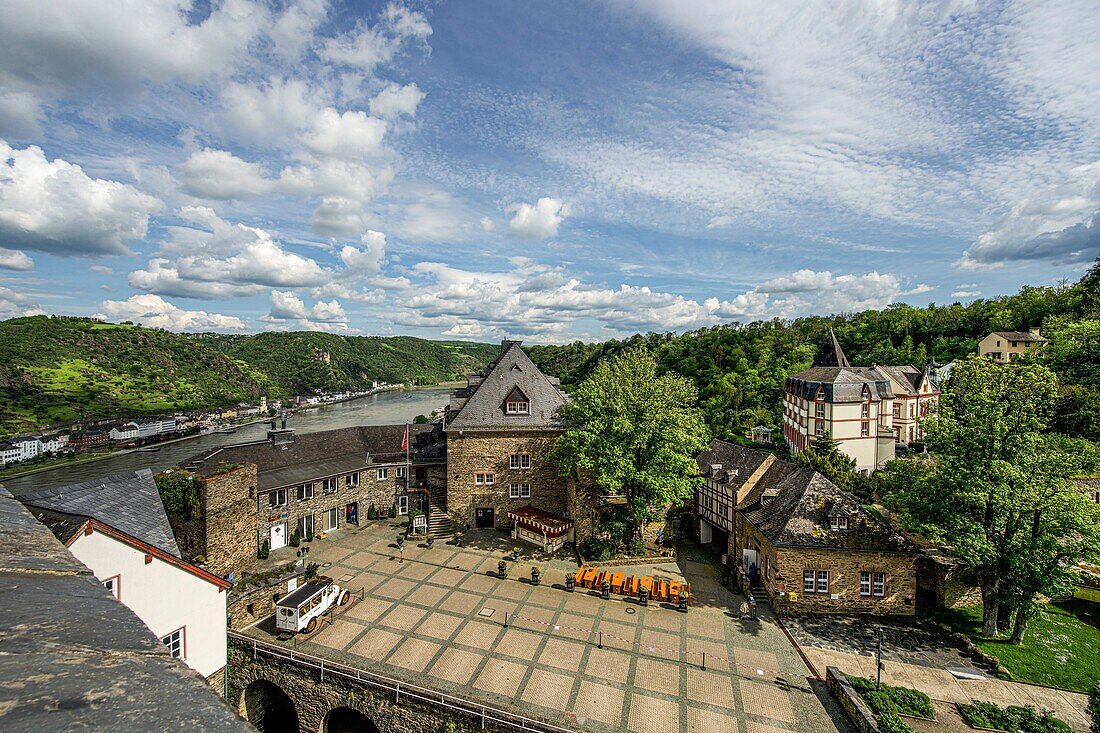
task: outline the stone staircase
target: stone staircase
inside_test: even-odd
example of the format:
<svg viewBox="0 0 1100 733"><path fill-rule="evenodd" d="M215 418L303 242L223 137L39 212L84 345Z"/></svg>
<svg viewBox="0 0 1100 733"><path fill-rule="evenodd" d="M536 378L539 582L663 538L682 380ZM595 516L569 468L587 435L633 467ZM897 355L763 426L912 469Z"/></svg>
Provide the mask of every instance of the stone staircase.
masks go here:
<svg viewBox="0 0 1100 733"><path fill-rule="evenodd" d="M433 483L430 487L430 497L428 517L428 534L434 538L441 538L453 535L455 531L453 524L447 512L447 494L445 486L437 485Z"/></svg>

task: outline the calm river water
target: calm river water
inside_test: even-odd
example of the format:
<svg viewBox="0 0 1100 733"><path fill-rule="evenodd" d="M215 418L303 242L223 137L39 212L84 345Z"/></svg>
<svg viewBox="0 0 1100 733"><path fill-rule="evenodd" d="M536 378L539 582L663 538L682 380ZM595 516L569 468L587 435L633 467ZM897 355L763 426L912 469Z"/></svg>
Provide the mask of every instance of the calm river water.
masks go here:
<svg viewBox="0 0 1100 733"><path fill-rule="evenodd" d="M84 481L103 476L148 468L156 472L172 466L196 454L217 446L263 439L270 423L258 423L242 427L235 434L211 434L164 445L156 452L132 452L80 465L59 464L58 468L23 477L4 480L3 485L15 495L51 487ZM355 426L403 423L445 405L448 399L449 388L433 388L413 391L385 392L347 402L299 411L289 418L288 425L300 434Z"/></svg>

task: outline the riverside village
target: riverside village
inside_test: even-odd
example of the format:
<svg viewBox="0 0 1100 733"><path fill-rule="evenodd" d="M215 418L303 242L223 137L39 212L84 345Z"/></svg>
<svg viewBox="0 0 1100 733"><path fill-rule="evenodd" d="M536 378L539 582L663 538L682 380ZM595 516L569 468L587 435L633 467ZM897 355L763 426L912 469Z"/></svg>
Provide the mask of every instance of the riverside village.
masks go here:
<svg viewBox="0 0 1100 733"><path fill-rule="evenodd" d="M1095 1L837 0L829 4L659 0L514 3L485 0L0 0L0 730L15 733L1100 733L1100 10Z"/></svg>
<svg viewBox="0 0 1100 733"><path fill-rule="evenodd" d="M1085 731L1088 724L1085 694L1015 680L993 655L936 619L981 601L980 578L944 543L904 530L888 508L853 493L853 486L902 456L929 462L924 430L955 370L1013 368L984 353L960 364L852 366L835 332L829 330L809 368L788 376L783 387L781 434L756 425L739 440L712 439L687 456L664 455L638 472L677 467L690 492L637 511L630 492L600 484L598 463L621 450L663 452L671 445L606 444L592 464L571 464L570 441L600 440L612 426L567 393L532 361L520 342L505 340L484 369L453 389L437 420L296 432L292 419L272 418L261 437L202 450L157 474L146 468L13 495L5 491L5 560L12 583L10 643L52 638L55 645L6 656L11 675L44 675L33 694L10 688L6 715L20 727L44 729L73 714L56 705L114 680L127 701L92 704L92 720L134 717L156 728L170 715L156 702L166 695L194 701L188 711L199 727L295 731L571 730L588 731L746 730L763 731L881 730L884 705L874 689L907 689L923 710L894 714L914 730L962 730L965 706L978 703L1031 708ZM1083 560L1069 594L1095 595L1097 575ZM617 367L642 369L635 377L661 381L640 353L625 353ZM830 460L847 465L848 490L829 478ZM1096 503L1098 481L1078 478L1075 490ZM35 608L36 593L63 593L65 602ZM158 639L166 654L147 656ZM105 613L111 625L88 624Z"/></svg>

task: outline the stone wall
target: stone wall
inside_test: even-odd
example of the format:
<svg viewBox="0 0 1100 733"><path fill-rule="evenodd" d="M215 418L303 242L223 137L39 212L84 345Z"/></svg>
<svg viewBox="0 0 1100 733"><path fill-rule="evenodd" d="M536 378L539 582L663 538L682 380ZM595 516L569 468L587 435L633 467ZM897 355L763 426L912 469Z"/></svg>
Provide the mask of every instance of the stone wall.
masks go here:
<svg viewBox="0 0 1100 733"><path fill-rule="evenodd" d="M837 667L829 666L826 669L826 684L859 733L879 733L879 726L872 711L851 686L844 674Z"/></svg>
<svg viewBox="0 0 1100 733"><path fill-rule="evenodd" d="M915 614L916 580L915 556L907 554L833 549L799 549L779 548L776 567L786 585L786 591L797 594L797 601L790 603L791 611L807 613L831 613L911 616ZM861 571L886 573L885 597L860 596L859 575ZM829 580L829 594L805 593L802 587L803 570L828 570Z"/></svg>
<svg viewBox="0 0 1100 733"><path fill-rule="evenodd" d="M529 505L560 516L570 509L568 479L560 475L559 467L548 458L561 431L492 432L468 432L464 435L448 432L447 465L447 509L457 526L474 525L475 508L494 508L494 521L499 528L509 526L507 510ZM531 469L509 469L509 455L524 452L531 456ZM509 499L510 483L530 483L532 490L530 498ZM475 473L494 473L494 484L489 486L475 484Z"/></svg>
<svg viewBox="0 0 1100 733"><path fill-rule="evenodd" d="M776 547L749 522L738 513L735 517L735 532L728 537L728 551L735 566L742 561L742 547L757 548L760 554L758 566L770 599L776 603L780 591L786 591L790 610L796 613L865 614L873 615L912 616L916 612L916 554L866 551L836 548L802 548ZM859 575L861 571L886 573L886 593L884 597L860 596ZM803 593L803 571L812 569L829 571L829 594ZM789 601L793 592L795 600Z"/></svg>
<svg viewBox="0 0 1100 733"><path fill-rule="evenodd" d="M960 608L981 604L981 594L974 577L950 557L936 558L921 556L917 561L918 592L922 602L937 608Z"/></svg>
<svg viewBox="0 0 1100 733"><path fill-rule="evenodd" d="M299 586L305 582L305 571L303 566L261 585L244 588L240 585L233 588L227 601L228 626L232 630L239 630L273 614L275 610L275 602L288 592L288 583L293 579L297 579Z"/></svg>
<svg viewBox="0 0 1100 733"><path fill-rule="evenodd" d="M434 733L444 730L447 723L453 721L456 733L472 733L483 730L495 731L514 730L490 724L482 729L480 721L448 709L403 697L398 703L393 693L358 682L326 674L322 683L319 671L262 654L253 659L251 648L247 643L232 639L230 643L230 687L227 700L245 716L245 692L253 682L262 680L278 686L293 702L298 717L300 733L315 733L322 730L326 715L335 708L350 708L368 717L378 729L387 733Z"/></svg>
<svg viewBox="0 0 1100 733"><path fill-rule="evenodd" d="M237 468L205 477L201 498L205 528L205 569L224 578L232 571L238 578L245 572L253 572L256 566L257 548L254 539L257 468L254 464L246 464Z"/></svg>

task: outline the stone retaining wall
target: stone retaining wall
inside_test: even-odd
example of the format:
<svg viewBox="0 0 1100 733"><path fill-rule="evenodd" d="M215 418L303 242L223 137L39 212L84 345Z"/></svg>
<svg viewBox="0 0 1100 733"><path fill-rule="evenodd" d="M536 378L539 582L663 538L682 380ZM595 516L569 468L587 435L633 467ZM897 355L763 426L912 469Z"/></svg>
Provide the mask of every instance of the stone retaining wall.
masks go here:
<svg viewBox="0 0 1100 733"><path fill-rule="evenodd" d="M239 591L240 586L233 588L227 603L227 613L229 617L229 629L240 630L274 613L277 599L288 593L288 581L297 577L299 586L305 582L305 567L292 571L263 585L253 586Z"/></svg>
<svg viewBox="0 0 1100 733"><path fill-rule="evenodd" d="M837 668L829 665L826 669L826 679L827 687L837 700L859 733L879 733L879 727L873 713L852 687L843 673Z"/></svg>

